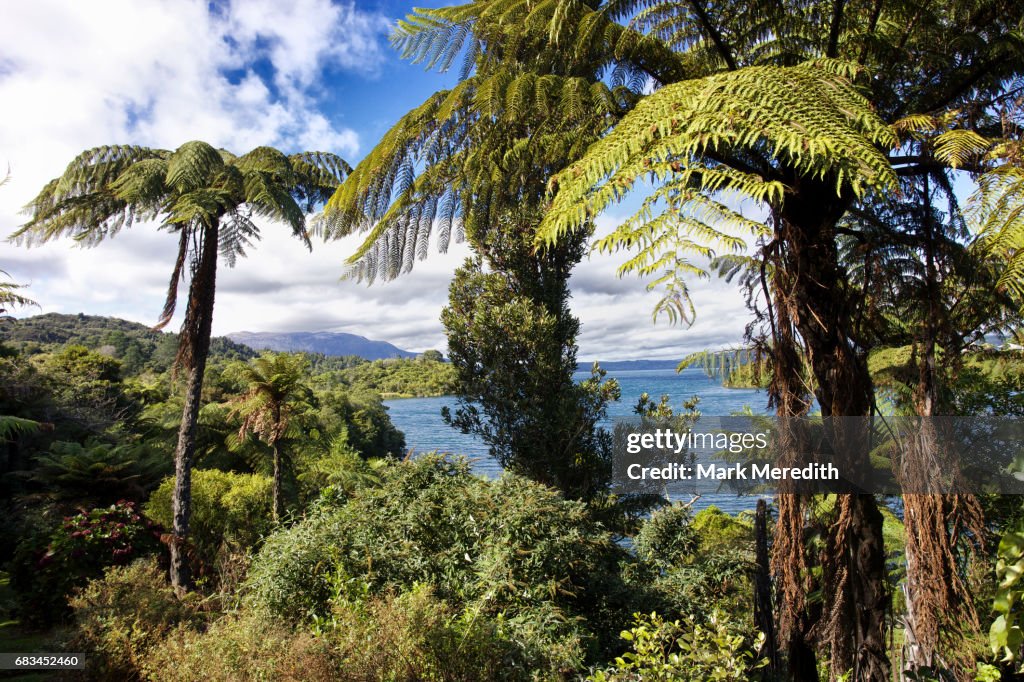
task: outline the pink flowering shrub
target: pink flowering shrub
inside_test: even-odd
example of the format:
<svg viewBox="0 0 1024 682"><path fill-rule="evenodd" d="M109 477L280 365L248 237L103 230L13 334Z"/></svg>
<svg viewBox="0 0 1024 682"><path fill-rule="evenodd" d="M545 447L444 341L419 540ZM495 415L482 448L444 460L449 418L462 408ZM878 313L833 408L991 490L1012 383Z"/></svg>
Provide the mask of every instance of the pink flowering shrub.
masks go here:
<svg viewBox="0 0 1024 682"><path fill-rule="evenodd" d="M16 554L12 574L12 583L21 604L23 618L36 623L49 623L60 619L68 613L68 598L91 579L101 577L105 568L129 563L137 558L157 553L161 547L162 528L139 511L134 502L122 500L109 507L101 507L66 517L48 536L26 538Z"/></svg>

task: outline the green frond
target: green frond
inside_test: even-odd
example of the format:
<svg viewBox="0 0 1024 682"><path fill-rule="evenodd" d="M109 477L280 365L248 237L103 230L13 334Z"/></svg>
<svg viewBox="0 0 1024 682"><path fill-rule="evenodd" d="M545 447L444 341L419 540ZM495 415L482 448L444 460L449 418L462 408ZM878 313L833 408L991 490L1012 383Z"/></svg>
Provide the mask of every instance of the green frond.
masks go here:
<svg viewBox="0 0 1024 682"><path fill-rule="evenodd" d="M25 307L30 306L39 306L34 300L16 293L16 290L24 288L25 285L8 282L0 282L0 314L4 313L13 306ZM7 277L11 277L7 272L0 270L0 276Z"/></svg>
<svg viewBox="0 0 1024 682"><path fill-rule="evenodd" d="M139 219L154 219L164 212L167 193L165 181L168 170L168 161L162 158L152 158L139 161L131 165L110 184L110 189L117 198L129 205L135 206L135 213Z"/></svg>
<svg viewBox="0 0 1024 682"><path fill-rule="evenodd" d="M18 436L36 431L40 426L38 422L28 419L4 415L0 415L0 443L7 442Z"/></svg>
<svg viewBox="0 0 1024 682"><path fill-rule="evenodd" d="M1007 163L981 176L978 182L978 188L969 201L967 212L968 220L979 237L973 247L985 255L1005 264L1000 273L997 285L1011 294L1024 313L1024 169L1016 165Z"/></svg>
<svg viewBox="0 0 1024 682"><path fill-rule="evenodd" d="M292 172L292 165L289 157L274 147L261 146L257 147L236 159L232 164L244 174L258 172L268 174L280 178L286 178Z"/></svg>
<svg viewBox="0 0 1024 682"><path fill-rule="evenodd" d="M648 276L661 269L665 274L655 282L666 285L669 310L680 310L673 302L687 295L680 281L685 274L707 275L705 268L692 265L685 254L713 258L716 248L738 253L745 246L735 233L765 234L768 228L727 206L749 200L766 207L781 207L788 189L775 168L783 167L807 176L832 179L838 193L848 189L861 196L870 189L895 187L895 175L879 148L895 145L895 136L844 78L814 67L756 67L667 86L644 99L606 136L592 146L582 160L555 176L550 185L557 192L537 236L539 243L550 244L569 231L577 228L633 190L637 182L649 178L655 185L637 213L597 245L602 250L632 249L640 252L619 270ZM750 158L759 159L760 174L747 170Z"/></svg>
<svg viewBox="0 0 1024 682"><path fill-rule="evenodd" d="M971 130L955 129L940 134L935 140L935 157L953 168L957 168L964 165L973 159L981 156L992 147L992 141Z"/></svg>
<svg viewBox="0 0 1024 682"><path fill-rule="evenodd" d="M78 155L68 166L63 174L47 183L42 190L24 209L30 216L29 221L11 235L9 240L15 243L31 246L62 237L71 237L83 245L91 246L115 234L123 227L132 223L134 215L132 207L113 193L110 186L124 171L134 164L148 159L165 158L169 152L141 147L120 145L93 148Z"/></svg>
<svg viewBox="0 0 1024 682"><path fill-rule="evenodd" d="M218 150L207 143L200 141L191 141L182 145L169 156L165 184L180 193L189 192L207 186L216 173L224 167L225 163L223 158Z"/></svg>
<svg viewBox="0 0 1024 682"><path fill-rule="evenodd" d="M667 86L647 97L617 125L613 132L592 146L585 158L556 176L552 184L559 190L538 239L549 242L622 197L642 175L651 175L676 187L714 193L726 191L772 205L781 205L783 186L765 177L740 172L708 157L746 152L761 154L769 173L774 164L782 164L805 176L834 178L838 192L847 186L859 195L871 188L894 187L896 177L878 146L892 146L896 141L892 132L873 113L865 100L842 78L805 68L752 67L745 70Z"/></svg>
<svg viewBox="0 0 1024 682"><path fill-rule="evenodd" d="M683 358L675 371L680 372L690 367L699 366L710 378L726 378L736 370L757 361L751 348L741 346L716 350L708 350L692 353Z"/></svg>

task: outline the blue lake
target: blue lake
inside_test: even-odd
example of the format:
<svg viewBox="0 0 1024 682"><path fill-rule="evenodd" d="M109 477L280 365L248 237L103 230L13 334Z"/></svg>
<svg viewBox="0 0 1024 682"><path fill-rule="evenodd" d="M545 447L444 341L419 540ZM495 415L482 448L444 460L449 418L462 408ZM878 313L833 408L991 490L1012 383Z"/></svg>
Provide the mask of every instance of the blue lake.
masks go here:
<svg viewBox="0 0 1024 682"><path fill-rule="evenodd" d="M684 401L695 395L701 399L698 408L705 416L726 416L749 406L755 413L767 413L767 397L764 391L749 389L731 389L723 387L719 381L708 378L699 368L690 368L678 374L673 369L612 371L607 376L616 378L621 386L622 398L609 406L609 419L634 416L633 409L642 393L647 393L656 401L663 395L668 395L672 406L679 410ZM474 436L463 434L445 424L440 415L442 406L457 407L454 397L400 399L385 401L392 421L405 435L406 445L417 453L436 450L470 457L476 472L489 477L497 477L501 472L500 466L489 456L486 445ZM730 513L754 509L757 497L740 497L730 492L706 492L694 506L699 509L713 504ZM588 371L576 374L578 381L589 376Z"/></svg>

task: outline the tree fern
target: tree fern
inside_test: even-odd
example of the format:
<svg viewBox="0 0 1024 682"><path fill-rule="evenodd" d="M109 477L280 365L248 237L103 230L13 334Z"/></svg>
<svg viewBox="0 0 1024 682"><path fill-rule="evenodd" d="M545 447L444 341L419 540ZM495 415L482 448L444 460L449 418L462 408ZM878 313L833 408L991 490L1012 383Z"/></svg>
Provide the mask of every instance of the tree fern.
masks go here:
<svg viewBox="0 0 1024 682"><path fill-rule="evenodd" d="M333 193L350 168L341 158L322 152L305 152L288 156L270 147L259 147L242 156L193 140L173 151L132 146L97 147L82 153L27 206L31 219L10 237L13 241L30 245L68 236L90 247L138 221L158 221L159 228L179 235L166 299L156 327L165 326L174 316L180 280L190 273L188 302L183 321L175 367L188 370L182 418L175 455L174 525L171 546L171 581L179 591L189 587L189 568L182 549L189 532L191 472L206 360L209 349L214 304L217 263L221 257L230 266L261 236L253 216L287 224L295 236L311 247L306 215Z"/></svg>
<svg viewBox="0 0 1024 682"><path fill-rule="evenodd" d="M538 241L549 245L626 195L644 178L656 183L638 211L596 246L603 251L634 250L638 254L619 267L619 274L661 275L648 288L664 285L668 291L655 313L664 310L671 319L691 320L692 310L684 279L689 276L707 277L707 263L719 250L737 252L745 247L737 233L766 235L770 228L732 208L746 199L768 208L779 208L792 188L793 174L831 180L837 195L848 191L857 194L895 186L896 177L881 148L895 146L895 136L845 78L811 64L798 67L754 67L663 87L643 100L608 135L593 145L582 159L551 179L555 198L538 234Z"/></svg>
<svg viewBox="0 0 1024 682"><path fill-rule="evenodd" d="M24 288L25 285L0 281L0 315L7 312L8 309L14 306L24 307L29 306L38 305L35 301L18 293L17 290ZM0 269L0 276L9 277L8 273Z"/></svg>

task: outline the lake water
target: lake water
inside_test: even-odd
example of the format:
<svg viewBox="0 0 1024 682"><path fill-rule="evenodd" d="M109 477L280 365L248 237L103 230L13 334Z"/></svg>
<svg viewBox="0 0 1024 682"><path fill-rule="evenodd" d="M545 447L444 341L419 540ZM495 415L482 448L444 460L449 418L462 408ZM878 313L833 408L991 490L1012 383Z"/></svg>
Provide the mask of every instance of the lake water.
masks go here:
<svg viewBox="0 0 1024 682"><path fill-rule="evenodd" d="M671 406L680 411L683 401L695 395L700 397L698 408L705 416L724 416L737 412L748 406L756 413L767 413L767 397L764 391L749 389L731 389L723 387L719 381L708 378L700 368L690 368L678 374L673 369L612 371L607 376L616 378L621 386L622 398L608 407L609 419L634 416L633 409L642 393L646 392L656 401L663 395L669 395ZM474 436L463 434L445 424L440 415L442 406L448 406L454 411L457 402L454 397L400 399L385 401L392 421L405 434L406 446L417 452L437 451L465 455L472 459L474 471L490 478L501 474L501 467L489 456L486 445ZM693 507L702 508L713 504L730 513L753 509L757 498L752 496L742 497L726 492L704 493ZM589 371L576 373L579 380L589 377Z"/></svg>

